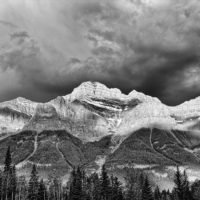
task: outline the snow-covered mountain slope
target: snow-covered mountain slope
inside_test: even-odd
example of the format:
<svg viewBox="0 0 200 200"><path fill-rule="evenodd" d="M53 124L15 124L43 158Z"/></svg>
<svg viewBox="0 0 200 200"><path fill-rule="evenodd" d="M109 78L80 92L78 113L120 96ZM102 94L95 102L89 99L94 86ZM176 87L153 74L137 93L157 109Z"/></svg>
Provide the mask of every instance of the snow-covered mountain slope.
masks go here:
<svg viewBox="0 0 200 200"><path fill-rule="evenodd" d="M76 136L85 141L97 140L103 136L112 134L119 135L126 135L142 128L152 128L154 127L171 130L192 130L199 131L200 103L200 97L182 104L174 107L170 107L164 104L158 99L133 90L132 92L127 95L121 93L121 91L117 89L110 89L101 83L93 82L84 82L78 87L74 89L72 93L62 97L58 97L46 103L36 103L22 98L18 98L14 100L0 103L0 133L15 132L21 130L34 130L38 131L47 130L58 130L64 129Z"/></svg>
<svg viewBox="0 0 200 200"><path fill-rule="evenodd" d="M169 111L170 111L172 117L176 119L177 125L177 129L190 130L200 130L200 97L198 97L196 98L185 102L177 106L173 107L169 107Z"/></svg>
<svg viewBox="0 0 200 200"><path fill-rule="evenodd" d="M29 100L20 97L13 100L0 103L0 133L4 133L20 131L24 126L30 119L33 115L35 111L35 109L38 103L33 102Z"/></svg>
<svg viewBox="0 0 200 200"><path fill-rule="evenodd" d="M35 109L38 103L31 101L21 97L19 97L13 100L8 101L0 103L0 107L2 108L3 107L7 107L11 109L27 115L30 116L34 115Z"/></svg>

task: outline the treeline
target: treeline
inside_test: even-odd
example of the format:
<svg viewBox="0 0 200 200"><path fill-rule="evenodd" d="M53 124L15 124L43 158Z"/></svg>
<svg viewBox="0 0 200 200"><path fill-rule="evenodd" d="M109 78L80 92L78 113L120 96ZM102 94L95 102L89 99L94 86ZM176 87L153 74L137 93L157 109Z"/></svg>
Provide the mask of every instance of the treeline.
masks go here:
<svg viewBox="0 0 200 200"><path fill-rule="evenodd" d="M109 176L105 167L103 166L100 174L94 173L88 176L79 166L71 172L71 175L67 185L63 186L60 180L56 178L53 178L48 181L43 181L43 179L39 179L37 169L35 165L33 165L30 177L27 179L23 176L17 177L15 167L12 163L10 148L8 148L6 155L4 167L0 174L0 200L200 200L200 181L197 181L192 184L189 183L187 175L185 171L182 173L178 167L174 177L174 187L172 191L167 190L160 191L159 187L155 187L153 188L147 175L141 171L135 170L128 173L125 179L125 185L121 184L117 177Z"/></svg>

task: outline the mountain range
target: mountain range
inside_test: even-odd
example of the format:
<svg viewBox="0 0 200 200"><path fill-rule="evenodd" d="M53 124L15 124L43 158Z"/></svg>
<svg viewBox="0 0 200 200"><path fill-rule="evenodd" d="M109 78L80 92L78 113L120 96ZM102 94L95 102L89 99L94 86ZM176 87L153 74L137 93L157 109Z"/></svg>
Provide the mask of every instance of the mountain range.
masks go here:
<svg viewBox="0 0 200 200"><path fill-rule="evenodd" d="M168 172L177 165L186 167L192 169L197 169L200 165L200 96L194 99L173 107L165 105L157 98L149 96L134 90L127 95L123 94L119 89L111 89L100 83L94 82L84 82L78 87L74 89L72 93L65 96L60 96L46 103L40 103L31 101L20 97L13 100L0 103L0 164L3 164L7 146L11 146L12 156L14 161L18 169L26 173L27 169L34 163L41 168L41 173L45 176L55 173L63 177L67 177L71 169L75 166L80 165L89 171L98 171L102 164L106 164L109 170L121 170L125 168L131 168L150 169L154 176L165 177L171 177Z"/></svg>

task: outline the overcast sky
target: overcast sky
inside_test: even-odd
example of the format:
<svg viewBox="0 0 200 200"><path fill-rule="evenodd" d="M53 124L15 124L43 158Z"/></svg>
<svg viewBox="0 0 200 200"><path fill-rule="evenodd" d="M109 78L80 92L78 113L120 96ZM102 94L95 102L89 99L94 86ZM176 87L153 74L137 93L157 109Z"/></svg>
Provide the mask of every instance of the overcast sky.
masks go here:
<svg viewBox="0 0 200 200"><path fill-rule="evenodd" d="M37 101L46 101L60 95L65 95L70 92L83 81L99 81L110 87L117 87L127 94L134 89L159 98L168 105L176 105L184 101L200 95L200 66L199 62L200 46L200 0L195 0L0 0L0 102L20 96Z"/></svg>

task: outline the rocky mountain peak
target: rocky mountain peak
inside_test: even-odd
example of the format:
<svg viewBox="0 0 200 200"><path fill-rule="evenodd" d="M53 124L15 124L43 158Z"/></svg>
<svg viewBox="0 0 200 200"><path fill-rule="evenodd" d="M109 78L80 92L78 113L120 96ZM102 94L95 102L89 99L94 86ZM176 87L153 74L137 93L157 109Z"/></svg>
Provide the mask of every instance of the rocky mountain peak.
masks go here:
<svg viewBox="0 0 200 200"><path fill-rule="evenodd" d="M188 122L188 118L192 123L200 123L196 120L200 117L200 97L184 103L178 106L170 107L164 104L157 98L149 96L134 90L127 95L122 93L119 89L113 88L109 88L102 84L97 82L92 82L88 81L75 88L72 93L65 96L60 96L46 103L36 103L21 97L17 98L13 100L0 103L0 131L2 126L4 130L10 130L11 125L15 119L15 125L12 130L22 129L25 124L27 128L34 127L38 127L42 130L51 125L48 124L53 124L57 129L62 128L70 130L75 134L86 137L90 132L89 138L93 133L94 137L112 133L121 134L127 133L142 127L150 127L160 125L167 127L170 127L170 129L185 128L185 122ZM38 126L35 124L41 124Z"/></svg>
<svg viewBox="0 0 200 200"><path fill-rule="evenodd" d="M2 107L6 108L5 107L12 110L19 112L21 112L27 115L32 116L34 114L36 107L39 104L37 103L32 101L24 98L22 97L18 97L18 98L8 101L0 103L0 107L2 108Z"/></svg>
<svg viewBox="0 0 200 200"><path fill-rule="evenodd" d="M108 88L104 85L100 83L96 82L92 82L88 81L81 84L81 85L74 89L70 96L71 100L72 101L76 99L86 98L91 97L101 98L116 99L122 99L127 98L127 96L123 94L122 94L120 90L115 88L110 89Z"/></svg>
<svg viewBox="0 0 200 200"><path fill-rule="evenodd" d="M157 98L152 97L136 91L137 90L134 90L127 95L122 93L119 89L115 88L109 88L103 84L98 82L93 82L89 81L83 83L76 88L74 89L72 93L63 97L66 100L70 100L71 102L77 99L79 99L77 100L90 98L107 99L111 99L115 100L116 99L118 100L127 102L133 99L137 99L143 102L144 101L149 101L159 103L161 103L161 101Z"/></svg>
<svg viewBox="0 0 200 200"><path fill-rule="evenodd" d="M161 103L161 102L158 98L149 96L144 94L144 93L139 92L135 90L131 91L128 95L128 99L129 98L133 99L136 98L142 101L143 102L150 102Z"/></svg>

